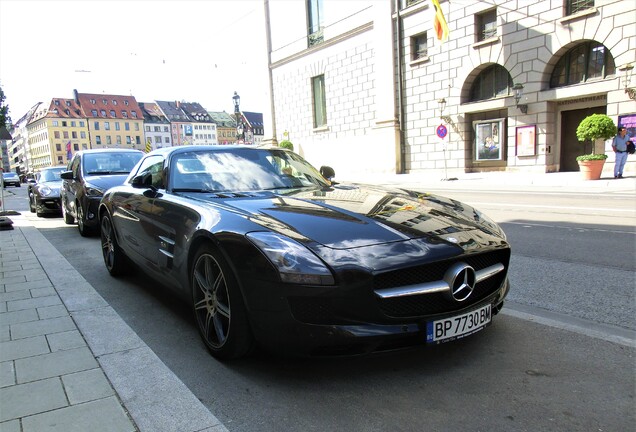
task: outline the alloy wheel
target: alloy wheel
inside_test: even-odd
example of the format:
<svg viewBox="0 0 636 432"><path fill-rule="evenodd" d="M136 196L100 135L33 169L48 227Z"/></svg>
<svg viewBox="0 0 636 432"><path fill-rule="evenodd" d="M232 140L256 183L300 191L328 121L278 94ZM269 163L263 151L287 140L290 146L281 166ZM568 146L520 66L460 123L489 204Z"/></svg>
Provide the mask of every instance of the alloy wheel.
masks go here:
<svg viewBox="0 0 636 432"><path fill-rule="evenodd" d="M223 347L229 337L231 313L227 282L223 271L214 257L208 254L201 254L194 265L193 279L194 309L199 328L204 339L211 348L216 349Z"/></svg>

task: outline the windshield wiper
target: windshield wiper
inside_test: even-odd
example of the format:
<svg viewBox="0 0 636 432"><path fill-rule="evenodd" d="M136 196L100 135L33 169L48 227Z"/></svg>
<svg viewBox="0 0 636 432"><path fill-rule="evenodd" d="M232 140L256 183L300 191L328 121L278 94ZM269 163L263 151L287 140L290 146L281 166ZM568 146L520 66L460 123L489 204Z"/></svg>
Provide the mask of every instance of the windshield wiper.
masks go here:
<svg viewBox="0 0 636 432"><path fill-rule="evenodd" d="M174 188L173 187L172 192L185 192L204 193L208 193L217 192L215 191L210 189L194 188Z"/></svg>

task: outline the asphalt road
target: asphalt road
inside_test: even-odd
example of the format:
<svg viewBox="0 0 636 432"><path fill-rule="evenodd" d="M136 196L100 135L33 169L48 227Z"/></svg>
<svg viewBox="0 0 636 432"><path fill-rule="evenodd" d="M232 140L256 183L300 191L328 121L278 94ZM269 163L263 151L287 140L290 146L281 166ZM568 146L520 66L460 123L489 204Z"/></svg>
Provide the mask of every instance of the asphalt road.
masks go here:
<svg viewBox="0 0 636 432"><path fill-rule="evenodd" d="M65 226L60 218L32 219L35 225L208 408L233 432L272 431L459 431L630 431L636 423L634 412L634 320L636 303L634 299L634 215L628 211L635 197L595 197L594 205L584 204L582 196L563 194L553 196L485 193L476 191L448 191L444 193L475 204L504 226L513 247L511 274L513 286L507 306L488 329L457 343L376 357L327 360L289 360L258 353L252 358L222 364L209 356L200 341L188 307L156 283L140 274L121 279L110 278L103 265L98 238L81 238L75 226ZM26 198L22 209L19 195L11 199L13 208L26 211Z"/></svg>

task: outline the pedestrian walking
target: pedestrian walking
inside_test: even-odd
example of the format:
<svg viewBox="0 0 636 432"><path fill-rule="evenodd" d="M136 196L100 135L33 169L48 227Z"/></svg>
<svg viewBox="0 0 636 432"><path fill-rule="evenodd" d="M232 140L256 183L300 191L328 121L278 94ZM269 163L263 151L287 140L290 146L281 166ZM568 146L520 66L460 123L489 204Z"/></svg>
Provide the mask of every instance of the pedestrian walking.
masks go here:
<svg viewBox="0 0 636 432"><path fill-rule="evenodd" d="M614 178L623 178L623 169L625 165L628 155L627 150L627 144L629 140L629 137L627 137L627 131L625 127L619 127L617 134L614 138L612 144L612 148L615 153L615 157Z"/></svg>

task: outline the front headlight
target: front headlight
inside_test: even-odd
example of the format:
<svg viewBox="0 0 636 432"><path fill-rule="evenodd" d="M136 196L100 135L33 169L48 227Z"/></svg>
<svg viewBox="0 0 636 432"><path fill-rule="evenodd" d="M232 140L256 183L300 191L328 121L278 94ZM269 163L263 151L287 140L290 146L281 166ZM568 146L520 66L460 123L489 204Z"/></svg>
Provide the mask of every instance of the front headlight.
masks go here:
<svg viewBox="0 0 636 432"><path fill-rule="evenodd" d="M52 193L52 189L49 186L43 185L39 188L40 195L44 196L44 197L48 196Z"/></svg>
<svg viewBox="0 0 636 432"><path fill-rule="evenodd" d="M89 197L95 197L93 198L101 197L103 196L104 190L96 187L89 184L86 184L86 195Z"/></svg>
<svg viewBox="0 0 636 432"><path fill-rule="evenodd" d="M259 248L267 257L277 269L282 281L288 283L316 285L334 285L334 278L330 271L322 261L308 249L301 244L287 237L275 233L267 232L253 232L246 234L247 238Z"/></svg>

